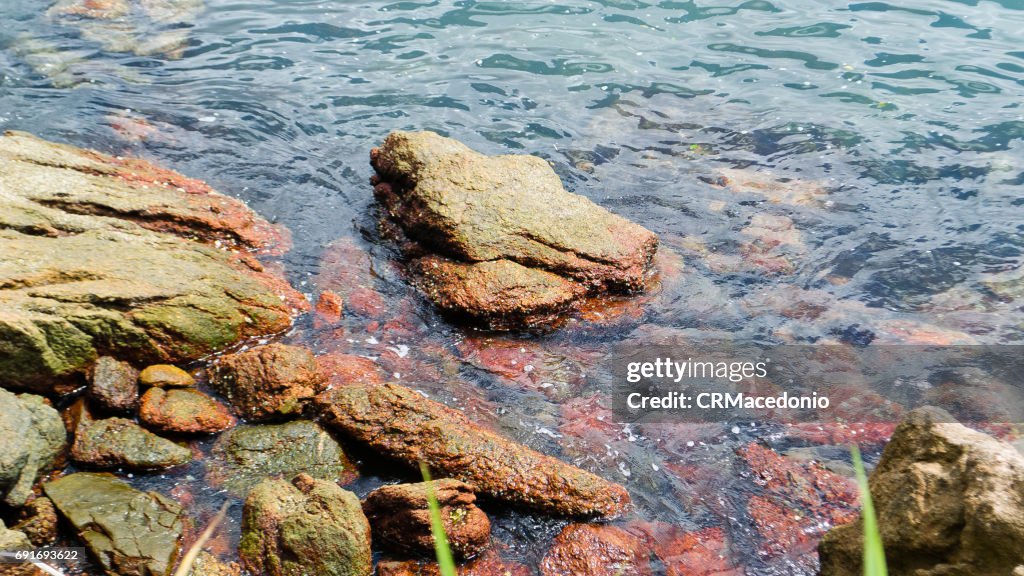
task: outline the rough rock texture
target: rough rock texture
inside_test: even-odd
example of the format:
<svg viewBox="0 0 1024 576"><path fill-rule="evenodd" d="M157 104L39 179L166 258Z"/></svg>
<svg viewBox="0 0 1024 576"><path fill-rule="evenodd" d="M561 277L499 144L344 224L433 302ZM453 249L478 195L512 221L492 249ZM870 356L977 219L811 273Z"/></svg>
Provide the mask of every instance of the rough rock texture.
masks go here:
<svg viewBox="0 0 1024 576"><path fill-rule="evenodd" d="M326 380L320 373L313 354L306 348L275 343L221 357L211 373L211 383L228 401L238 414L249 420L262 421L300 415L309 401L326 386Z"/></svg>
<svg viewBox="0 0 1024 576"><path fill-rule="evenodd" d="M319 576L366 576L372 573L371 540L370 528L357 497L330 481L318 480L301 473L290 482L279 479L268 479L253 488L246 499L243 510L242 530L239 551L244 567L254 573L270 576L298 576L304 574L315 574Z"/></svg>
<svg viewBox="0 0 1024 576"><path fill-rule="evenodd" d="M1 521L0 524L0 551L4 551L31 548L31 544L26 534L18 530L7 529ZM0 571L5 566L0 565Z"/></svg>
<svg viewBox="0 0 1024 576"><path fill-rule="evenodd" d="M73 423L74 440L71 449L71 458L77 463L96 468L125 468L133 470L150 470L167 468L188 463L192 458L192 452L187 448L147 431L133 421L125 418L94 419L83 402L79 401L69 411L69 416Z"/></svg>
<svg viewBox="0 0 1024 576"><path fill-rule="evenodd" d="M291 478L300 473L304 473L316 478L343 483L348 483L356 477L355 468L333 437L319 425L310 421L300 420L278 425L245 425L237 427L223 434L214 445L210 458L207 462L207 482L214 486L222 486L235 495L244 496L252 487L268 476Z"/></svg>
<svg viewBox="0 0 1024 576"><path fill-rule="evenodd" d="M44 490L60 512L72 525L93 556L106 571L124 576L165 576L170 573L177 556L184 525L181 507L174 501L156 492L141 492L110 475L91 473L75 473L44 485Z"/></svg>
<svg viewBox="0 0 1024 576"><path fill-rule="evenodd" d="M1024 458L1013 446L954 422L949 414L934 408L920 408L909 413L886 446L869 482L888 562L889 574L894 576L987 575L1024 573ZM832 529L820 543L821 574L825 576L852 576L861 574L862 524L858 521Z"/></svg>
<svg viewBox="0 0 1024 576"><path fill-rule="evenodd" d="M569 308L573 301L588 293L642 291L658 241L653 233L604 209L584 197L565 191L553 169L542 158L522 155L484 156L455 141L430 132L393 132L371 154L371 163L377 173L375 195L389 218L399 226L406 237L454 263L435 260L414 264L414 270L436 272L420 281L427 295L444 309L466 315L497 329L544 323ZM440 281L460 282L463 286L449 289Z"/></svg>
<svg viewBox="0 0 1024 576"><path fill-rule="evenodd" d="M192 576L241 576L241 567L237 564L233 562L229 563L222 562L208 552L201 552L196 558L189 573Z"/></svg>
<svg viewBox="0 0 1024 576"><path fill-rule="evenodd" d="M19 513L19 521L13 528L26 534L34 546L42 546L52 543L58 538L58 517L52 501L45 497L38 497L27 504Z"/></svg>
<svg viewBox="0 0 1024 576"><path fill-rule="evenodd" d="M24 505L31 492L33 484L53 466L66 445L66 432L58 412L46 404L42 397L26 394L16 395L0 388L0 495L3 503L16 507Z"/></svg>
<svg viewBox="0 0 1024 576"><path fill-rule="evenodd" d="M223 404L197 390L189 388L179 389L165 389L153 387L142 396L139 418L146 426L163 432L180 433L213 433L222 431L234 425L235 419Z"/></svg>
<svg viewBox="0 0 1024 576"><path fill-rule="evenodd" d="M75 383L101 354L138 364L192 360L246 337L276 333L290 326L294 310L309 305L280 278L267 274L248 253L285 244L281 233L238 201L216 193L205 184L140 160L109 157L95 152L47 142L24 133L9 132L0 139L0 254L18 254L17 258L0 258L0 385L45 393Z"/></svg>
<svg viewBox="0 0 1024 576"><path fill-rule="evenodd" d="M88 390L90 397L97 406L104 410L112 412L127 412L135 409L138 405L139 398L138 389L138 372L129 364L108 356L98 358L92 369L92 378Z"/></svg>
<svg viewBox="0 0 1024 576"><path fill-rule="evenodd" d="M158 364L149 366L142 370L139 376L139 384L144 387L175 388L191 387L195 385L195 379L187 371L172 365Z"/></svg>
<svg viewBox="0 0 1024 576"><path fill-rule="evenodd" d="M472 423L462 413L425 398L415 391L395 384L353 384L325 392L317 400L325 422L339 432L370 447L379 453L415 466L424 461L439 476L459 479L475 486L478 493L519 505L567 516L615 516L624 511L629 503L629 495L621 486L515 443Z"/></svg>
<svg viewBox="0 0 1024 576"><path fill-rule="evenodd" d="M434 547L426 483L387 485L371 492L364 501L363 509L371 525L375 541L397 551L419 555L433 555ZM474 556L487 547L490 536L490 522L486 514L475 505L476 497L473 487L460 481L452 479L442 479L434 482L434 493L440 506L442 520L451 550L456 557L464 558Z"/></svg>
<svg viewBox="0 0 1024 576"><path fill-rule="evenodd" d="M631 576L651 574L648 548L642 539L616 526L585 524L570 524L555 539L541 563L540 570L542 576Z"/></svg>

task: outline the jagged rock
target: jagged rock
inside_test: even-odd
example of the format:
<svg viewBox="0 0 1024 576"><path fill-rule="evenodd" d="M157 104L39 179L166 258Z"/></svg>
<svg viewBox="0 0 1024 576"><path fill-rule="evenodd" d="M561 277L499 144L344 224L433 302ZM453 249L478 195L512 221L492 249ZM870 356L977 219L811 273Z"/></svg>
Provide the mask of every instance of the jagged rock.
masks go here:
<svg viewBox="0 0 1024 576"><path fill-rule="evenodd" d="M48 405L44 398L28 394L16 395L0 388L0 493L3 503L16 507L24 505L35 482L53 467L66 446L66 432L58 412Z"/></svg>
<svg viewBox="0 0 1024 576"><path fill-rule="evenodd" d="M300 420L278 425L247 425L239 426L223 434L213 446L211 457L207 462L207 482L214 486L222 486L234 495L243 496L256 484L267 477L281 477L290 478L300 473L305 473L317 478L346 484L355 478L355 468L333 437L319 425L311 421Z"/></svg>
<svg viewBox="0 0 1024 576"><path fill-rule="evenodd" d="M372 573L371 540L370 528L357 497L330 481L318 480L301 473L290 482L279 479L268 479L255 486L246 499L243 510L242 535L238 548L244 567L254 573L270 576L288 576L313 573L319 576L366 576Z"/></svg>
<svg viewBox="0 0 1024 576"><path fill-rule="evenodd" d="M485 156L454 140L429 132L393 132L371 154L371 163L377 173L374 192L386 215L414 245L404 245L414 260L412 267L425 294L443 309L500 330L549 323L586 294L642 291L659 240L652 232L611 213L582 196L566 192L551 166L541 158L523 155ZM425 248L439 256L419 262Z"/></svg>
<svg viewBox="0 0 1024 576"><path fill-rule="evenodd" d="M45 484L44 489L63 517L69 521L95 559L107 572L124 576L167 576L171 571L178 554L184 523L181 507L174 501L156 492L142 492L108 474L86 473L75 473Z"/></svg>
<svg viewBox="0 0 1024 576"><path fill-rule="evenodd" d="M129 364L108 356L98 358L92 369L92 379L88 390L90 397L101 409L112 412L127 412L135 409L138 405L139 400L138 385L138 372Z"/></svg>
<svg viewBox="0 0 1024 576"><path fill-rule="evenodd" d="M326 424L345 436L369 446L377 452L416 467L423 461L440 476L458 479L473 485L479 494L511 503L561 515L610 517L622 513L629 505L629 496L623 487L506 439L471 422L460 412L428 399L411 389L396 384L352 383L326 392L317 398L317 403Z"/></svg>
<svg viewBox="0 0 1024 576"><path fill-rule="evenodd" d="M77 463L92 467L110 469L121 467L133 470L150 470L167 468L191 462L192 453L189 449L146 430L131 420L117 417L95 420L83 402L79 401L69 411L73 423L74 439L71 449L71 458Z"/></svg>
<svg viewBox="0 0 1024 576"><path fill-rule="evenodd" d="M144 387L173 388L185 388L195 386L195 379L187 371L172 365L158 364L149 366L142 370L139 376L139 384Z"/></svg>
<svg viewBox="0 0 1024 576"><path fill-rule="evenodd" d="M398 551L416 555L432 555L434 551L434 539L432 533L426 483L387 485L371 492L364 501L363 508L372 528L374 540ZM474 556L487 547L490 537L490 522L486 514L475 505L476 497L472 486L453 479L441 479L434 482L434 494L440 507L442 521L451 550L456 557L463 558Z"/></svg>
<svg viewBox="0 0 1024 576"><path fill-rule="evenodd" d="M261 421L301 415L307 403L326 386L326 380L320 373L313 354L306 348L275 343L234 354L225 355L219 359L211 374L211 383L228 401L238 414L249 420Z"/></svg>
<svg viewBox="0 0 1024 576"><path fill-rule="evenodd" d="M897 576L998 575L1024 573L1024 457L1012 446L955 422L949 413L927 406L910 412L896 429L869 481L890 575ZM862 572L862 520L836 527L826 534L819 547L822 576L859 576Z"/></svg>
<svg viewBox="0 0 1024 576"><path fill-rule="evenodd" d="M287 243L283 234L238 201L218 194L203 183L140 160L117 158L82 149L51 143L23 133L7 132L0 140L0 253L19 256L0 260L0 340L5 346L0 358L0 386L50 393L74 386L100 355L109 355L136 365L194 360L246 337L276 333L290 326L293 314L309 304L283 280L264 272L249 252L268 252Z"/></svg>
<svg viewBox="0 0 1024 576"><path fill-rule="evenodd" d="M189 388L181 389L165 389L153 387L142 396L139 418L146 426L160 431L174 433L213 433L222 431L234 425L235 419L223 404L197 390Z"/></svg>

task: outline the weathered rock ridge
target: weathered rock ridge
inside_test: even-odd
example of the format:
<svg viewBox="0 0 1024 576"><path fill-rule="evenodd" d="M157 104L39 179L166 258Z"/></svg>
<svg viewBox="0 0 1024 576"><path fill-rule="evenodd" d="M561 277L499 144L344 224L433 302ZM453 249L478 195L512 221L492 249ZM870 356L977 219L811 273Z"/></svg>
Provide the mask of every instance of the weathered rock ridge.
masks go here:
<svg viewBox="0 0 1024 576"><path fill-rule="evenodd" d="M643 289L658 242L656 235L642 227L607 211L585 197L567 192L551 166L539 157L523 155L485 156L452 139L429 132L393 132L371 154L371 163L376 171L375 195L387 216L415 246L405 243L419 287L442 310L472 319L496 330L546 324L572 308L583 295L607 292L635 292ZM436 253L424 258L424 249Z"/></svg>

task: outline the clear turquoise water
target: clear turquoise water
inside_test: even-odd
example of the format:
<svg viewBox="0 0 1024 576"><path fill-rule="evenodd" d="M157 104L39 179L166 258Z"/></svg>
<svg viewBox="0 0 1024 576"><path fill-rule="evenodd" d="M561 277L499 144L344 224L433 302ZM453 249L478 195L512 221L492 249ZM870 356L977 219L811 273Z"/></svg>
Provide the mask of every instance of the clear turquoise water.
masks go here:
<svg viewBox="0 0 1024 576"><path fill-rule="evenodd" d="M210 1L196 17L171 13L163 23L133 15L122 21L145 34L177 30L187 39L176 55L142 55L100 42L111 30L72 19L54 23L38 0L5 0L0 22L0 126L112 152L144 155L242 198L262 214L293 229L295 248L286 261L291 279L314 295L322 247L336 238L350 236L384 263L387 254L373 244L368 152L392 129L429 129L452 135L485 153L535 153L552 161L567 187L660 233L665 247L686 259L683 282L644 310L642 319L613 328L547 336L540 345L599 349L618 340L650 334L722 335L739 340L815 342L831 338L896 340L925 332L989 343L1021 342L1024 326L1020 301L991 285L1019 274L1024 236L1024 1L912 1L902 3L761 1L440 2ZM731 478L683 506L677 494L698 489L667 473L665 463L697 465L730 460L734 448L752 440L779 438L770 425L721 436L699 453L624 434L610 440L617 455L570 456L569 440L536 432L559 429L560 402L468 365L461 366L462 381L500 408L497 420L506 434L628 484L643 516L689 527L724 526L736 542L732 554L754 574L807 572L809 568L755 552L762 537L744 515L744 499L755 489L748 478ZM788 263L780 273L751 262L747 227L759 213L789 219L799 238L770 253ZM522 559L536 559L559 524L510 513L496 532ZM428 328L407 344L456 349L466 336L420 305L414 314ZM393 305L409 294L402 282L385 274L377 286ZM769 194L715 187L722 177L771 185ZM811 318L786 309L794 300L827 310ZM346 327L361 342L368 323L355 317ZM444 397L445 383L427 382L422 387ZM308 326L302 325L292 339L314 341ZM369 344L353 352L375 354Z"/></svg>

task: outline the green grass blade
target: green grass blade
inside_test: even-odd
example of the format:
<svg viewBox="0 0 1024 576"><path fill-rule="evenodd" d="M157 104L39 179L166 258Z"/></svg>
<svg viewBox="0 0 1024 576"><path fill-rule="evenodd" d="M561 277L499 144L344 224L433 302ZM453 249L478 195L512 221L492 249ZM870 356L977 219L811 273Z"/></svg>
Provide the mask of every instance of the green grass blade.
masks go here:
<svg viewBox="0 0 1024 576"><path fill-rule="evenodd" d="M885 554L866 474L858 447L855 445L851 447L851 454L860 491L862 503L863 543L864 541L863 558L864 576L888 576Z"/></svg>
<svg viewBox="0 0 1024 576"><path fill-rule="evenodd" d="M434 538L435 550L441 576L457 576L454 560L449 545L441 514L441 510L434 491L434 487L427 464L421 462L420 467L424 480L427 484L427 493L431 522L431 530Z"/></svg>

